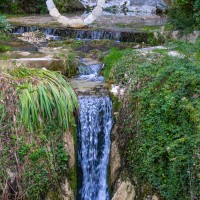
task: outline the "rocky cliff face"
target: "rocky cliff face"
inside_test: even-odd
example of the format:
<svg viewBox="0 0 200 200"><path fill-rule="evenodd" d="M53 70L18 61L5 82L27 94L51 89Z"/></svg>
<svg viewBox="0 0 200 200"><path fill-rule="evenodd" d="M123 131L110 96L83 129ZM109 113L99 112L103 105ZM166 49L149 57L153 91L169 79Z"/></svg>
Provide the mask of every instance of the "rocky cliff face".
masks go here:
<svg viewBox="0 0 200 200"><path fill-rule="evenodd" d="M161 9L165 9L166 8L166 4L164 0L107 0L105 6L105 8L107 8L115 6L118 8L122 7L127 9L129 11L137 11L150 12L155 11L156 7ZM81 0L84 5L91 6L95 6L97 1L95 0Z"/></svg>

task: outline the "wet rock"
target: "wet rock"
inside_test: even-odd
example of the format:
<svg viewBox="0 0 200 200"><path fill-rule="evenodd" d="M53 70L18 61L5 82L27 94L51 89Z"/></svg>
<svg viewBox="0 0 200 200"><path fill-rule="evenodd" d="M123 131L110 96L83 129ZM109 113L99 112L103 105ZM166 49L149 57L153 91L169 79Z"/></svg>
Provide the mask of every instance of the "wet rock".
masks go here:
<svg viewBox="0 0 200 200"><path fill-rule="evenodd" d="M129 181L128 180L124 181L120 181L119 179L118 187L113 197L112 196L112 200L133 200L135 198L136 194L134 185Z"/></svg>
<svg viewBox="0 0 200 200"><path fill-rule="evenodd" d="M79 60L80 64L85 65L85 66L88 65L93 65L100 64L99 61L91 59L92 58L83 58Z"/></svg>
<svg viewBox="0 0 200 200"><path fill-rule="evenodd" d="M21 34L23 35L18 36L18 40L19 39L25 42L40 44L41 43L45 43L46 41L46 36L42 33L40 31L36 31L34 32L26 32Z"/></svg>

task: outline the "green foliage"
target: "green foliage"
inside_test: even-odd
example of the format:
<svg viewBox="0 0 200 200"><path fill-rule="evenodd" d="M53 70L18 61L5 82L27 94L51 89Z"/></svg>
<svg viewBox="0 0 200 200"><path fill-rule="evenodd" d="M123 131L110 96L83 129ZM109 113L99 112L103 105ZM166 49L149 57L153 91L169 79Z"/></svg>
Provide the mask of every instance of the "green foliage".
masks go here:
<svg viewBox="0 0 200 200"><path fill-rule="evenodd" d="M11 28L9 23L7 21L5 17L0 15L0 32L5 31L7 31Z"/></svg>
<svg viewBox="0 0 200 200"><path fill-rule="evenodd" d="M193 60L200 61L200 38L198 39L197 40L195 44L179 41L174 41L170 43L169 42L169 47L174 49L185 55L187 57L189 57L193 59Z"/></svg>
<svg viewBox="0 0 200 200"><path fill-rule="evenodd" d="M139 52L131 50L121 52L122 58L114 63L109 76L117 83L127 84L128 89L126 97L126 110L123 110L119 117L123 123L119 133L124 138L126 133L127 142L125 142L126 150L124 156L127 163L130 175L133 174L137 175L139 182L149 183L160 192L161 196L166 200L193 199L198 199L200 194L200 178L199 151L200 139L199 135L200 131L200 70L198 62L187 58L183 59L170 57L165 54L158 53L149 53L143 57Z"/></svg>
<svg viewBox="0 0 200 200"><path fill-rule="evenodd" d="M104 77L105 77L107 81L109 78L110 71L115 63L121 58L121 51L119 51L113 48L108 56L105 56L104 60L103 61L105 65L104 73Z"/></svg>
<svg viewBox="0 0 200 200"><path fill-rule="evenodd" d="M16 85L17 93L19 100L20 120L26 125L28 129L32 131L47 120L52 121L58 119L60 125L65 129L69 127L69 123L71 119L72 113L77 106L77 101L76 96L72 88L68 84L63 76L59 73L53 72L47 70L33 69L23 68L21 67L9 72L8 76L10 75L13 79L18 81L23 80L23 83Z"/></svg>
<svg viewBox="0 0 200 200"><path fill-rule="evenodd" d="M6 40L6 42L11 40L11 34L9 34L9 33L4 31L0 31L1 35L0 33L0 41L5 42Z"/></svg>
<svg viewBox="0 0 200 200"><path fill-rule="evenodd" d="M28 141L31 136L28 132L26 136L22 136L16 141L17 147L17 154L19 157L19 161L21 165L23 163L24 170L27 172L21 171L19 172L21 177L22 185L21 183L22 190L22 195L29 198L31 200L37 200L41 199L41 196L45 196L50 189L55 190L59 190L60 185L66 176L68 168L68 156L64 147L63 141L62 136L63 138L63 132L62 128L57 128L57 121L51 124L47 125L47 126L43 133L37 134L32 137L32 141ZM27 194L23 194L23 192L28 188ZM56 131L55 126L57 129Z"/></svg>
<svg viewBox="0 0 200 200"><path fill-rule="evenodd" d="M10 0L2 0L0 6L0 12L8 14L15 14L32 13L47 13L47 10L45 0L28 0L30 1L22 0L18 0L14 1Z"/></svg>
<svg viewBox="0 0 200 200"><path fill-rule="evenodd" d="M0 5L0 13L13 14L33 13L39 13L41 14L48 13L47 7L46 6L46 0L28 0L30 1L24 0L18 0L14 1L10 0L1 0ZM83 10L84 8L82 4L77 0L65 0L57 1L59 0L54 0L54 2L59 10L62 12L65 12L73 10Z"/></svg>
<svg viewBox="0 0 200 200"><path fill-rule="evenodd" d="M46 2L45 0L29 0L28 2L25 0L18 0L18 6L20 6L25 13L47 13Z"/></svg>
<svg viewBox="0 0 200 200"><path fill-rule="evenodd" d="M70 52L61 53L56 56L59 58L61 58L65 60L66 70L65 74L68 78L69 77L76 75L77 73L78 60L76 56L76 53L72 50L70 50Z"/></svg>
<svg viewBox="0 0 200 200"><path fill-rule="evenodd" d="M12 194L14 188L18 199L22 199L38 200L43 199L50 190L58 191L60 194L60 184L62 184L68 174L68 156L64 145L63 137L67 131L66 129L74 125L73 112L77 106L77 99L75 94L62 75L58 73L40 69L32 69L21 67L9 71L0 73L0 135L1 157L0 166L1 170L0 175L0 198L5 200L16 198ZM14 182L5 189L6 183L10 181L10 175L9 170L14 176Z"/></svg>
<svg viewBox="0 0 200 200"><path fill-rule="evenodd" d="M9 46L5 45L0 45L0 53L8 51L11 51L13 49Z"/></svg>
<svg viewBox="0 0 200 200"><path fill-rule="evenodd" d="M81 5L80 1L74 0L56 0L54 1L56 5L60 12L66 12L76 10L83 10L84 8L82 4Z"/></svg>
<svg viewBox="0 0 200 200"><path fill-rule="evenodd" d="M200 0L175 0L169 12L169 17L170 21L173 25L175 29L199 29L200 27Z"/></svg>
<svg viewBox="0 0 200 200"><path fill-rule="evenodd" d="M8 12L11 6L12 2L11 0L10 0L1 0L0 5L0 12L4 12L3 13L7 10Z"/></svg>

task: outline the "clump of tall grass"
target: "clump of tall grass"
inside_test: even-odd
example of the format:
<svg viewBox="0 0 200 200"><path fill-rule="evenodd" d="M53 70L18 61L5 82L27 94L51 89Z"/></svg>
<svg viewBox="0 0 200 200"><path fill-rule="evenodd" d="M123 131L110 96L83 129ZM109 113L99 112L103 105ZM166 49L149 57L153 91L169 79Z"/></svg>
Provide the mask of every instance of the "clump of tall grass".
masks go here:
<svg viewBox="0 0 200 200"><path fill-rule="evenodd" d="M71 87L67 82L64 76L57 72L53 72L48 70L38 69L33 69L22 67L20 67L5 73L0 72L1 82L0 81L1 95L1 102L0 104L4 104L5 110L9 111L12 107L9 102L6 103L6 98L11 91L14 95L13 96L17 102L18 107L14 113L11 112L14 116L19 124L22 124L31 131L35 130L39 127L45 125L45 123L53 121L57 119L59 123L58 125L64 129L69 129L69 124L73 118L73 111L78 107L77 99L76 95ZM11 115L10 118L14 118Z"/></svg>

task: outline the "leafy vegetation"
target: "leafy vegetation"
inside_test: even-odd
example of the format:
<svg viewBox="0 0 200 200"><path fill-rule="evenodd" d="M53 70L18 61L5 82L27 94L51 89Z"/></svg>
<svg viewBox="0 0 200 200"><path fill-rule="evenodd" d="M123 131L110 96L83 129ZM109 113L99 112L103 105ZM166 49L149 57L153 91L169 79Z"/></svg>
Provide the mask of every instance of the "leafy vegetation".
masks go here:
<svg viewBox="0 0 200 200"><path fill-rule="evenodd" d="M130 50L126 50L114 55L121 58L112 63L112 68L108 65L110 73L109 78L118 84L127 85L127 91L121 112L118 118L120 126L117 131L121 138L121 143L123 143L123 157L127 165L128 174L131 176L137 176L138 182L142 185L147 182L155 188L161 194L162 198L167 200L192 199L199 199L200 195L200 178L199 151L200 139L199 135L200 131L200 102L199 98L200 94L200 75L199 60L193 57L196 53L191 53L192 57L188 58L169 57L166 52L150 52L142 55L138 51ZM113 58L114 50L110 54L110 58ZM180 49L186 44L181 42ZM109 54L106 59L109 60Z"/></svg>
<svg viewBox="0 0 200 200"><path fill-rule="evenodd" d="M115 65L117 61L120 60L121 56L122 56L121 52L115 49L111 49L111 51L109 55L110 56L105 56L104 61L104 62L106 66L105 70L104 71L104 76L108 81L109 77L110 71L113 66L114 63Z"/></svg>
<svg viewBox="0 0 200 200"><path fill-rule="evenodd" d="M68 167L67 166L68 156L64 147L63 135L66 134L68 128L74 125L73 113L77 107L77 99L75 94L62 75L56 72L40 69L30 69L22 67L10 71L4 72L0 72L0 134L1 139L0 142L1 149L0 153L1 157L0 168L1 166L0 181L0 195L2 199L23 198L27 198L31 200L38 200L45 197L49 190L53 187L59 193L60 189L60 185L64 180L67 174Z"/></svg>
<svg viewBox="0 0 200 200"><path fill-rule="evenodd" d="M63 76L58 73L54 73L50 71L46 70L34 69L22 68L18 68L8 73L8 79L10 76L16 81L16 85L17 95L19 99L19 103L20 121L30 130L38 129L37 128L40 124L47 120L51 121L54 120L54 113L56 109L56 115L55 115L59 122L59 125L65 129L69 127L69 123L71 119L71 114L77 105L77 101L76 96L72 88L68 84Z"/></svg>
<svg viewBox="0 0 200 200"><path fill-rule="evenodd" d="M5 45L0 45L0 53L3 52L9 51L13 49L9 46Z"/></svg>
<svg viewBox="0 0 200 200"><path fill-rule="evenodd" d="M11 28L9 23L7 21L5 17L0 15L0 32L9 30Z"/></svg>
<svg viewBox="0 0 200 200"><path fill-rule="evenodd" d="M0 13L13 14L33 13L39 13L43 14L48 12L46 5L46 1L42 0L28 0L30 1L24 0L18 0L14 1L8 0L1 0L0 7ZM61 1L55 0L55 3L58 9L62 12L66 12L72 10L77 10L84 9L84 8L80 2L76 0L63 0Z"/></svg>
<svg viewBox="0 0 200 200"><path fill-rule="evenodd" d="M176 30L177 29L199 29L200 27L200 0L174 0L173 3L172 7L170 10L169 14L170 22Z"/></svg>

